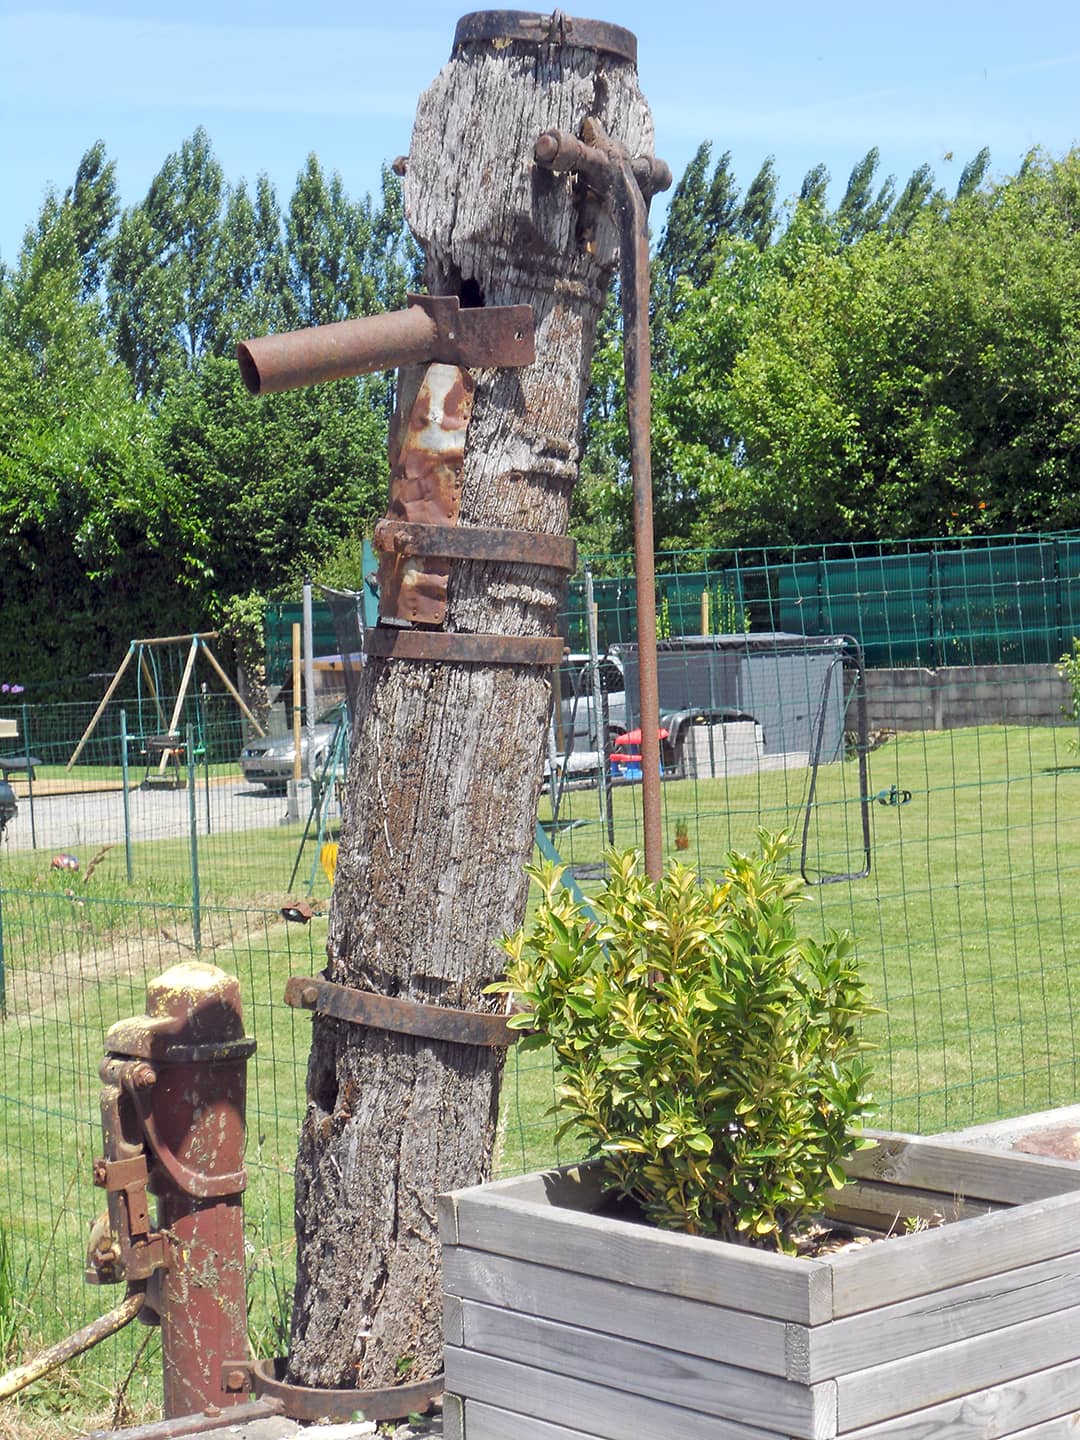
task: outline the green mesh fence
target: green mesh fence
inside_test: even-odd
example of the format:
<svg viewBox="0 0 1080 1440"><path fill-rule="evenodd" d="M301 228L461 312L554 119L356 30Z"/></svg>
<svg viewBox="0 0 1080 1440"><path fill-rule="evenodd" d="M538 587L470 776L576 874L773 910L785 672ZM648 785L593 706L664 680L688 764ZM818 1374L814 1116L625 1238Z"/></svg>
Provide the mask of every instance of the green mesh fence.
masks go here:
<svg viewBox="0 0 1080 1440"><path fill-rule="evenodd" d="M664 852L716 875L729 849L751 847L759 825L794 835L792 862L808 879L807 925L851 928L882 1013L870 1023L883 1124L925 1133L1076 1101L1080 926L1074 858L1080 850L1080 759L1072 693L1054 666L1080 628L1069 583L1080 540L1065 536L1013 541L657 557L665 779L661 788ZM34 755L34 774L10 773L19 809L0 840L0 1053L6 1182L0 1220L0 1270L1 1342L5 1292L18 1322L6 1359L17 1359L107 1309L116 1293L85 1286L82 1276L87 1229L102 1203L89 1178L100 1145L97 1070L108 1025L143 1008L146 980L196 950L241 978L248 1026L258 1040L249 1096L247 1229L253 1343L261 1354L281 1353L293 1267L292 1173L308 1049L308 1022L281 1003L286 976L322 967L333 846L340 826L341 776L331 763L317 797L245 778L240 753L253 739L229 697L210 688L183 707L183 750L163 769L147 744L161 729L155 702L132 692L105 712L78 765L66 766L95 706L14 702L0 709L21 731L0 753ZM641 844L641 792L632 743L613 743L638 723L633 581L610 556L593 567L603 663L599 711L595 706L581 587L572 587L564 629L575 655L561 673L539 821L585 895L602 880L604 847ZM78 1434L95 1424L152 1415L159 1394L155 1334L133 1327L8 1410L27 1434ZM502 1174L577 1156L573 1142L553 1143L551 1067L536 1055L509 1058L496 1166ZM309 926L289 925L279 912L287 899L311 895L319 912Z"/></svg>

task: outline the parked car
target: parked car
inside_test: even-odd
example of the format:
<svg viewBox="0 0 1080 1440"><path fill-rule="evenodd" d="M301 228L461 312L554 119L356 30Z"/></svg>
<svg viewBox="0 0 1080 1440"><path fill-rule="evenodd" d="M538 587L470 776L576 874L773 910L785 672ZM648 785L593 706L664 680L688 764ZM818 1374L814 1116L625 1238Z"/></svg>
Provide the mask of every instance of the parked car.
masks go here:
<svg viewBox="0 0 1080 1440"><path fill-rule="evenodd" d="M15 818L18 808L15 793L10 783L5 780L0 780L0 837L9 822Z"/></svg>
<svg viewBox="0 0 1080 1440"><path fill-rule="evenodd" d="M263 785L271 792L284 793L294 774L296 751L292 731L284 735L252 739L242 750L240 758L241 769L246 779ZM324 769L331 755L339 724L344 724L344 706L339 703L320 714L314 727L314 755L312 772L317 778ZM306 777L308 773L307 761L309 742L307 726L301 730L301 773Z"/></svg>

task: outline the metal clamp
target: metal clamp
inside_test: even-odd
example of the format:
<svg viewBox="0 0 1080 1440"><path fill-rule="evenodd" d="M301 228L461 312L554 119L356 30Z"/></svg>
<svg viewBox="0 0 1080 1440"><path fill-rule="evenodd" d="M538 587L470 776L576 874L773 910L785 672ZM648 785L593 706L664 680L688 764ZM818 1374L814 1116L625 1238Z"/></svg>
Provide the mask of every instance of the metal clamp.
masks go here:
<svg viewBox="0 0 1080 1440"><path fill-rule="evenodd" d="M464 560L483 560L531 565L573 573L577 565L576 544L571 537L511 529L487 529L425 524L383 518L375 527L373 543L377 550L409 556Z"/></svg>
<svg viewBox="0 0 1080 1440"><path fill-rule="evenodd" d="M435 663L455 662L460 663L525 665L553 667L562 661L565 647L561 637L535 637L492 634L455 633L382 626L366 631L364 642L365 654L371 657L419 660Z"/></svg>
<svg viewBox="0 0 1080 1440"><path fill-rule="evenodd" d="M284 1001L293 1007L311 1010L320 1015L406 1035L484 1047L511 1046L519 1034L508 1027L505 1016L432 1005L397 997L389 997L340 985L321 979L300 976L289 978Z"/></svg>
<svg viewBox="0 0 1080 1440"><path fill-rule="evenodd" d="M380 1389L329 1389L290 1384L282 1378L286 1372L287 1359L254 1360L226 1360L222 1365L222 1390L228 1394L252 1393L279 1403L280 1413L294 1420L313 1421L324 1418L332 1421L347 1420L358 1416L365 1420L378 1422L403 1418L412 1413L425 1411L443 1393L445 1381L441 1373L426 1381Z"/></svg>
<svg viewBox="0 0 1080 1440"><path fill-rule="evenodd" d="M623 27L606 22L571 17L558 10L546 14L499 10L486 10L465 15L457 24L452 51L452 59L462 45L482 41L520 41L538 45L549 44L568 45L610 54L635 65L637 61L637 40L634 34Z"/></svg>

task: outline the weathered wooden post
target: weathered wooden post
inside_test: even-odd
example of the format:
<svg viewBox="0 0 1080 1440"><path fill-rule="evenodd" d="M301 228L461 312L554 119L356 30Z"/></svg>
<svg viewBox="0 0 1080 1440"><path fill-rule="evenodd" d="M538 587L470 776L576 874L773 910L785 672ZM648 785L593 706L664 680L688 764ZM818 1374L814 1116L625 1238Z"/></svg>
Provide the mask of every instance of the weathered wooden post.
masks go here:
<svg viewBox="0 0 1080 1440"><path fill-rule="evenodd" d="M292 981L290 999L315 1010L307 1105L296 1171L298 1270L288 1382L299 1387L377 1388L435 1376L442 1362L436 1195L487 1177L507 1034L483 989L502 971L495 940L522 920L549 711L549 669L562 650L555 629L573 549L565 540L596 324L618 256L618 229L585 152L567 158L566 141L579 135L629 159L646 197L656 185L651 117L637 84L635 38L620 27L563 17L480 11L459 23L451 60L420 100L405 177L406 214L426 256L426 281L432 296L458 298L461 321L483 333L491 307L531 306L536 363L506 369L439 363L402 370L391 453L391 507L380 529L382 626L369 634L330 925L326 979ZM502 340L523 343L520 319Z"/></svg>

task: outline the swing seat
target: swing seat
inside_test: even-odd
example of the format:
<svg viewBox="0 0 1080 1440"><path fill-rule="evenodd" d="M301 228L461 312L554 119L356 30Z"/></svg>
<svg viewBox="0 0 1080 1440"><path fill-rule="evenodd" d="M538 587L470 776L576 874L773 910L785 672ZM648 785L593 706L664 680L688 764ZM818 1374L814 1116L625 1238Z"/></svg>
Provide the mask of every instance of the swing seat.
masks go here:
<svg viewBox="0 0 1080 1440"><path fill-rule="evenodd" d="M160 734L145 737L143 743L147 759L146 770L141 787L145 790L156 788L180 789L186 787L186 777L182 769L182 763L185 747L184 739L176 735ZM171 768L172 774L166 773Z"/></svg>

